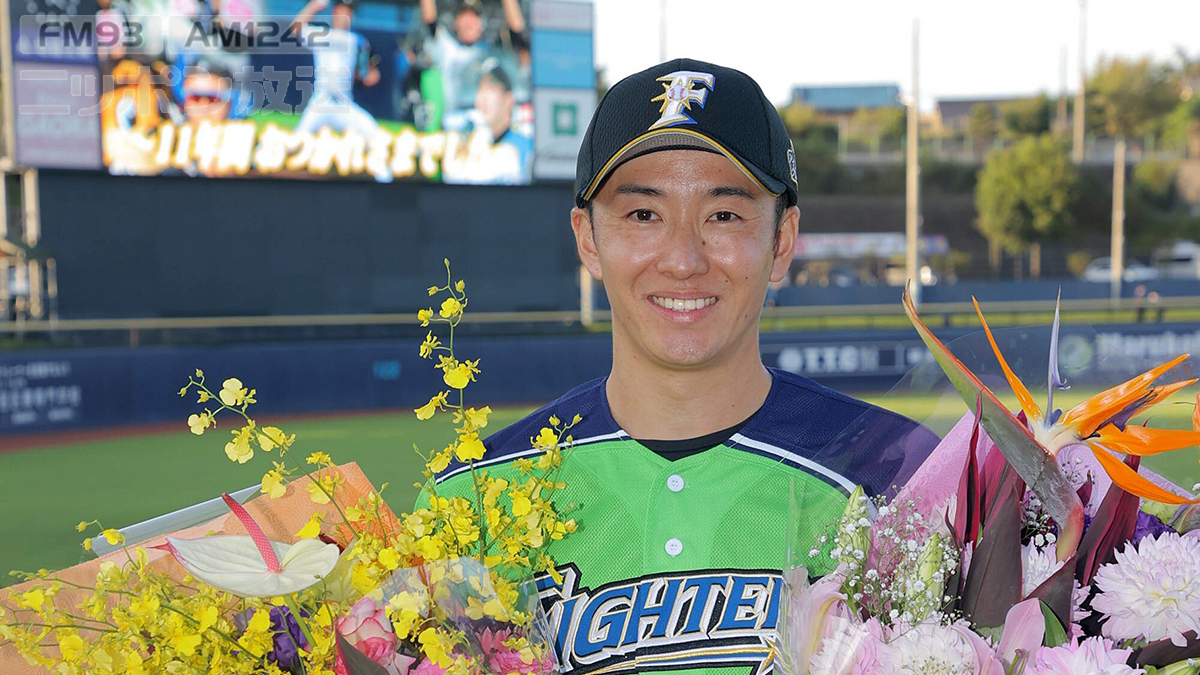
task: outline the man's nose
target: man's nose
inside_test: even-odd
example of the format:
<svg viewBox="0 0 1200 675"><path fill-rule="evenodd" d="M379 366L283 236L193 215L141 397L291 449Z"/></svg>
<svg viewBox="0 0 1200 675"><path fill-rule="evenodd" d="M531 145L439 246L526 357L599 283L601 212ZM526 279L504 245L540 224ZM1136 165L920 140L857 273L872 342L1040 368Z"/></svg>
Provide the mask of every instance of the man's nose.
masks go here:
<svg viewBox="0 0 1200 675"><path fill-rule="evenodd" d="M708 272L708 261L702 234L695 228L683 225L676 225L670 229L670 233L664 242L664 249L661 253L657 267L659 272L680 279L684 279Z"/></svg>

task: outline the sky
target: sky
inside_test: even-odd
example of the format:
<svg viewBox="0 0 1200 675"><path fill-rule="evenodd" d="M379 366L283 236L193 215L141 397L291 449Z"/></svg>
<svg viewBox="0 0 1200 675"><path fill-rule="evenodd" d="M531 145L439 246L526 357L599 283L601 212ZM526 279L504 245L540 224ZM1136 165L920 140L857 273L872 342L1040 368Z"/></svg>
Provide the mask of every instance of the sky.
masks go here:
<svg viewBox="0 0 1200 675"><path fill-rule="evenodd" d="M1060 91L1062 50L1067 47L1069 92L1079 79L1079 0L956 0L667 0L667 58L690 57L736 68L752 75L776 104L788 101L793 84L897 83L907 93L912 81L912 28L914 17L920 24L920 107L931 110L937 98L1004 96L1042 91L1052 95ZM1100 55L1173 57L1176 47L1182 47L1194 58L1200 57L1200 0L1088 0L1086 64L1092 68ZM595 0L595 57L609 84L660 61L660 0Z"/></svg>

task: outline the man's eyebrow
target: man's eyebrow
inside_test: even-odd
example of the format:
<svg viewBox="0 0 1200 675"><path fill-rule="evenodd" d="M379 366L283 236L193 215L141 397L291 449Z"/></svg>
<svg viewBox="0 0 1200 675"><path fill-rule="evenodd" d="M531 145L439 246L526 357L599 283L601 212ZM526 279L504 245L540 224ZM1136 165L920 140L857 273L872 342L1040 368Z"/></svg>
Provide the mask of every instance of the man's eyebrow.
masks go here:
<svg viewBox="0 0 1200 675"><path fill-rule="evenodd" d="M631 194L658 197L663 194L660 190L647 186L636 184L622 184L615 189L616 194Z"/></svg>
<svg viewBox="0 0 1200 675"><path fill-rule="evenodd" d="M748 190L738 186L718 186L709 190L708 197L736 197L751 200L755 199L755 195Z"/></svg>

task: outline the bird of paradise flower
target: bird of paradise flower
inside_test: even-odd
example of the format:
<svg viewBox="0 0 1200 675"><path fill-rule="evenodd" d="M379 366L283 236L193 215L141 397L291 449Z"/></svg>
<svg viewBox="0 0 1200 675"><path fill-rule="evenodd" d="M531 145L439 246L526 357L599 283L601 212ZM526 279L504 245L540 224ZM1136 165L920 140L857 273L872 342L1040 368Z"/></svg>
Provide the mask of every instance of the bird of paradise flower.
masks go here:
<svg viewBox="0 0 1200 675"><path fill-rule="evenodd" d="M907 288L902 298L906 313L928 348L966 403L979 408L980 423L1059 527L1057 553L1059 560L1066 560L1077 548L1083 532L1083 507L1079 497L1057 464L1056 456L1064 447L1082 444L1089 448L1116 486L1135 496L1169 504L1195 504L1200 502L1175 495L1149 481L1119 458L1117 454L1145 456L1178 450L1200 444L1200 410L1195 415L1197 429L1192 431L1159 429L1129 424L1129 420L1198 380L1194 378L1157 386L1153 383L1189 357L1182 355L1086 400L1065 412L1054 407L1054 391L1064 386L1058 367L1059 308L1056 303L1050 346L1047 405L1044 412L1004 358L976 300L975 309L1002 370L1024 413L1025 422L1012 414L986 385L946 348L918 316Z"/></svg>

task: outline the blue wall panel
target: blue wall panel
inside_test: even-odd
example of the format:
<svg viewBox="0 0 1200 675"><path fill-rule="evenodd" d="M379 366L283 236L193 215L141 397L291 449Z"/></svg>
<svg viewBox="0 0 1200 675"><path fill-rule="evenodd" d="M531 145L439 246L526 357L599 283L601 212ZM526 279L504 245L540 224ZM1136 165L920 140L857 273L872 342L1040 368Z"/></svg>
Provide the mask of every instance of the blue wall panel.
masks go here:
<svg viewBox="0 0 1200 675"><path fill-rule="evenodd" d="M196 367L204 369L214 390L224 377L237 376L260 393L259 414L310 413L417 407L444 387L430 362L419 358L414 342L383 340L220 347L150 347L131 349L28 351L0 353L0 433L115 426L183 420L196 409L194 399L182 400L176 394ZM471 390L471 401L489 405L536 404L551 400L583 381L607 374L612 361L609 335L582 336L460 337L461 355L481 359L482 374ZM886 391L925 356L924 349L912 330L860 330L765 334L761 342L765 364L804 374L835 388L851 391ZM1091 328L1067 326L1063 346L1078 362L1071 374L1089 368L1111 383L1128 376L1122 364L1138 369L1182 353L1200 351L1200 324L1131 324ZM997 331L1018 370L1044 374L1045 328ZM938 333L970 364L979 364L981 377L994 375L995 361L976 329L938 329ZM1022 339L1025 360L1014 358L1009 346Z"/></svg>

